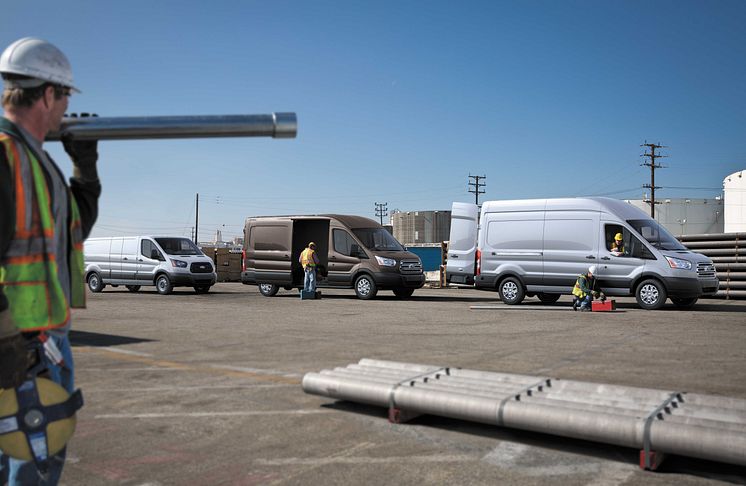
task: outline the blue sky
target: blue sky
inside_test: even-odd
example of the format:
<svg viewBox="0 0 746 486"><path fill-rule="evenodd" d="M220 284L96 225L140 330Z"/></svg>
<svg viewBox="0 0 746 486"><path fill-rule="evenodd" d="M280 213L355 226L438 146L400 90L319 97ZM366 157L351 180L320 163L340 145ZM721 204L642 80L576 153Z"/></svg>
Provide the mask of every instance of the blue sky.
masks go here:
<svg viewBox="0 0 746 486"><path fill-rule="evenodd" d="M388 202L389 210L449 209L452 201L470 201L468 174L487 175L485 199L608 195L620 198L641 198L650 170L640 166L643 141L665 144L666 168L655 173L660 197L710 198L720 194L723 177L746 166L746 1L729 1L391 1L87 1L29 1L4 4L0 24L1 48L23 36L37 36L53 42L69 56L81 94L71 98L70 111L112 116L250 114L292 111L299 116L297 139L216 139L101 142L99 168L104 188L95 236L154 233L190 236L195 218L195 193L200 193L200 240L221 229L225 238L239 235L245 218L250 215L344 213L374 217L374 202ZM56 142L46 147L65 172L71 173L70 162Z"/></svg>

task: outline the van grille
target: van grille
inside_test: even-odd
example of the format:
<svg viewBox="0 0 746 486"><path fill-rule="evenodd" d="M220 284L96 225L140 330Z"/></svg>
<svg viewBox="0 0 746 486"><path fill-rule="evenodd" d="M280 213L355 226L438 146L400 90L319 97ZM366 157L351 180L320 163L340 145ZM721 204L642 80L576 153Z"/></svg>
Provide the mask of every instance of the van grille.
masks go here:
<svg viewBox="0 0 746 486"><path fill-rule="evenodd" d="M212 273L213 269L211 264L207 262L195 262L190 265L190 272L195 273Z"/></svg>
<svg viewBox="0 0 746 486"><path fill-rule="evenodd" d="M417 260L402 260L400 264L400 272L403 274L422 274L422 264Z"/></svg>
<svg viewBox="0 0 746 486"><path fill-rule="evenodd" d="M712 279L716 277L716 272L714 264L708 263L698 263L697 268L698 278L703 279Z"/></svg>

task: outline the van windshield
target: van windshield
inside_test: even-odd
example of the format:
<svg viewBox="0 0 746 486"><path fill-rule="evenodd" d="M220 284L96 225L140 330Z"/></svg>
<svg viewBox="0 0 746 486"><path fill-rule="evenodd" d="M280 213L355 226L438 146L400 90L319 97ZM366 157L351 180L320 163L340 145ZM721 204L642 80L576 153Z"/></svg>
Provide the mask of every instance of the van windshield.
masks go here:
<svg viewBox="0 0 746 486"><path fill-rule="evenodd" d="M652 245L656 248L662 250L688 250L662 226L658 224L655 220L649 219L641 220L626 220L636 231Z"/></svg>
<svg viewBox="0 0 746 486"><path fill-rule="evenodd" d="M356 229L353 229L353 232L363 245L369 249L375 251L404 251L404 250L400 243L384 228L360 228Z"/></svg>
<svg viewBox="0 0 746 486"><path fill-rule="evenodd" d="M155 240L162 249L169 255L201 255L202 253L198 247L190 240L186 238L155 238Z"/></svg>

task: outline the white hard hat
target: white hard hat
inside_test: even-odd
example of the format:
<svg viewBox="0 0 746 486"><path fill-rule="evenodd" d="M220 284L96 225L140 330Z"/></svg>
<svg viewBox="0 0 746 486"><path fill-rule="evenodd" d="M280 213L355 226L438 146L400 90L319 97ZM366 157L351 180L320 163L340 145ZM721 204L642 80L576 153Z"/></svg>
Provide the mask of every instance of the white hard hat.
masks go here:
<svg viewBox="0 0 746 486"><path fill-rule="evenodd" d="M593 274L595 274L597 269L597 266L595 265L591 265L588 269L588 273Z"/></svg>
<svg viewBox="0 0 746 486"><path fill-rule="evenodd" d="M0 73L19 75L34 78L30 80L5 80L6 86L26 88L40 86L44 81L70 88L76 91L81 92L73 84L72 70L67 57L56 47L50 43L41 39L31 37L27 37L16 41L6 48L0 57Z"/></svg>

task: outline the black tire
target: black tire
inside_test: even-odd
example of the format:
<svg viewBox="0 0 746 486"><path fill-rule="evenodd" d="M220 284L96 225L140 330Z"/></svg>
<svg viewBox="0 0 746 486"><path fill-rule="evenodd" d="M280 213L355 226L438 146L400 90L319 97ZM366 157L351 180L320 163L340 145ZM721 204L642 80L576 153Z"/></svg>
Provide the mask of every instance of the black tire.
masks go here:
<svg viewBox="0 0 746 486"><path fill-rule="evenodd" d="M558 301L561 295L560 294L542 293L538 293L537 296L542 303L546 304L550 304L554 303Z"/></svg>
<svg viewBox="0 0 746 486"><path fill-rule="evenodd" d="M403 299L404 298L408 298L412 296L415 290L416 289L410 288L396 288L392 290L396 297Z"/></svg>
<svg viewBox="0 0 746 486"><path fill-rule="evenodd" d="M96 272L92 272L88 277L87 283L90 290L95 293L102 292L106 285L102 281L100 275Z"/></svg>
<svg viewBox="0 0 746 486"><path fill-rule="evenodd" d="M377 292L377 287L374 280L371 276L366 274L362 274L356 279L354 288L356 294L359 299L364 300L368 300L372 299L376 296Z"/></svg>
<svg viewBox="0 0 746 486"><path fill-rule="evenodd" d="M126 285L127 290L128 290L131 292L137 292L140 290L141 286L139 285Z"/></svg>
<svg viewBox="0 0 746 486"><path fill-rule="evenodd" d="M679 309L685 310L686 309L692 309L698 300L698 297L688 298L684 298L670 297L672 303Z"/></svg>
<svg viewBox="0 0 746 486"><path fill-rule="evenodd" d="M293 290L293 287L291 286L284 286L283 289L287 291L289 291Z"/></svg>
<svg viewBox="0 0 746 486"><path fill-rule="evenodd" d="M525 291L521 282L516 277L506 277L499 285L498 291L500 298L505 304L514 305L521 303L525 296Z"/></svg>
<svg viewBox="0 0 746 486"><path fill-rule="evenodd" d="M208 293L211 287L210 285L197 285L199 286L194 286L194 289L197 294L204 294Z"/></svg>
<svg viewBox="0 0 746 486"><path fill-rule="evenodd" d="M160 274L156 279L156 288L159 294L166 295L170 294L173 290L173 286L169 278L166 274Z"/></svg>
<svg viewBox="0 0 746 486"><path fill-rule="evenodd" d="M274 284L264 283L259 283L258 287L261 294L266 297L271 297L277 294L279 290L278 286Z"/></svg>
<svg viewBox="0 0 746 486"><path fill-rule="evenodd" d="M641 282L636 289L635 294L638 305L642 308L648 310L654 310L662 308L667 298L667 293L665 288L660 281L653 279L648 279Z"/></svg>

